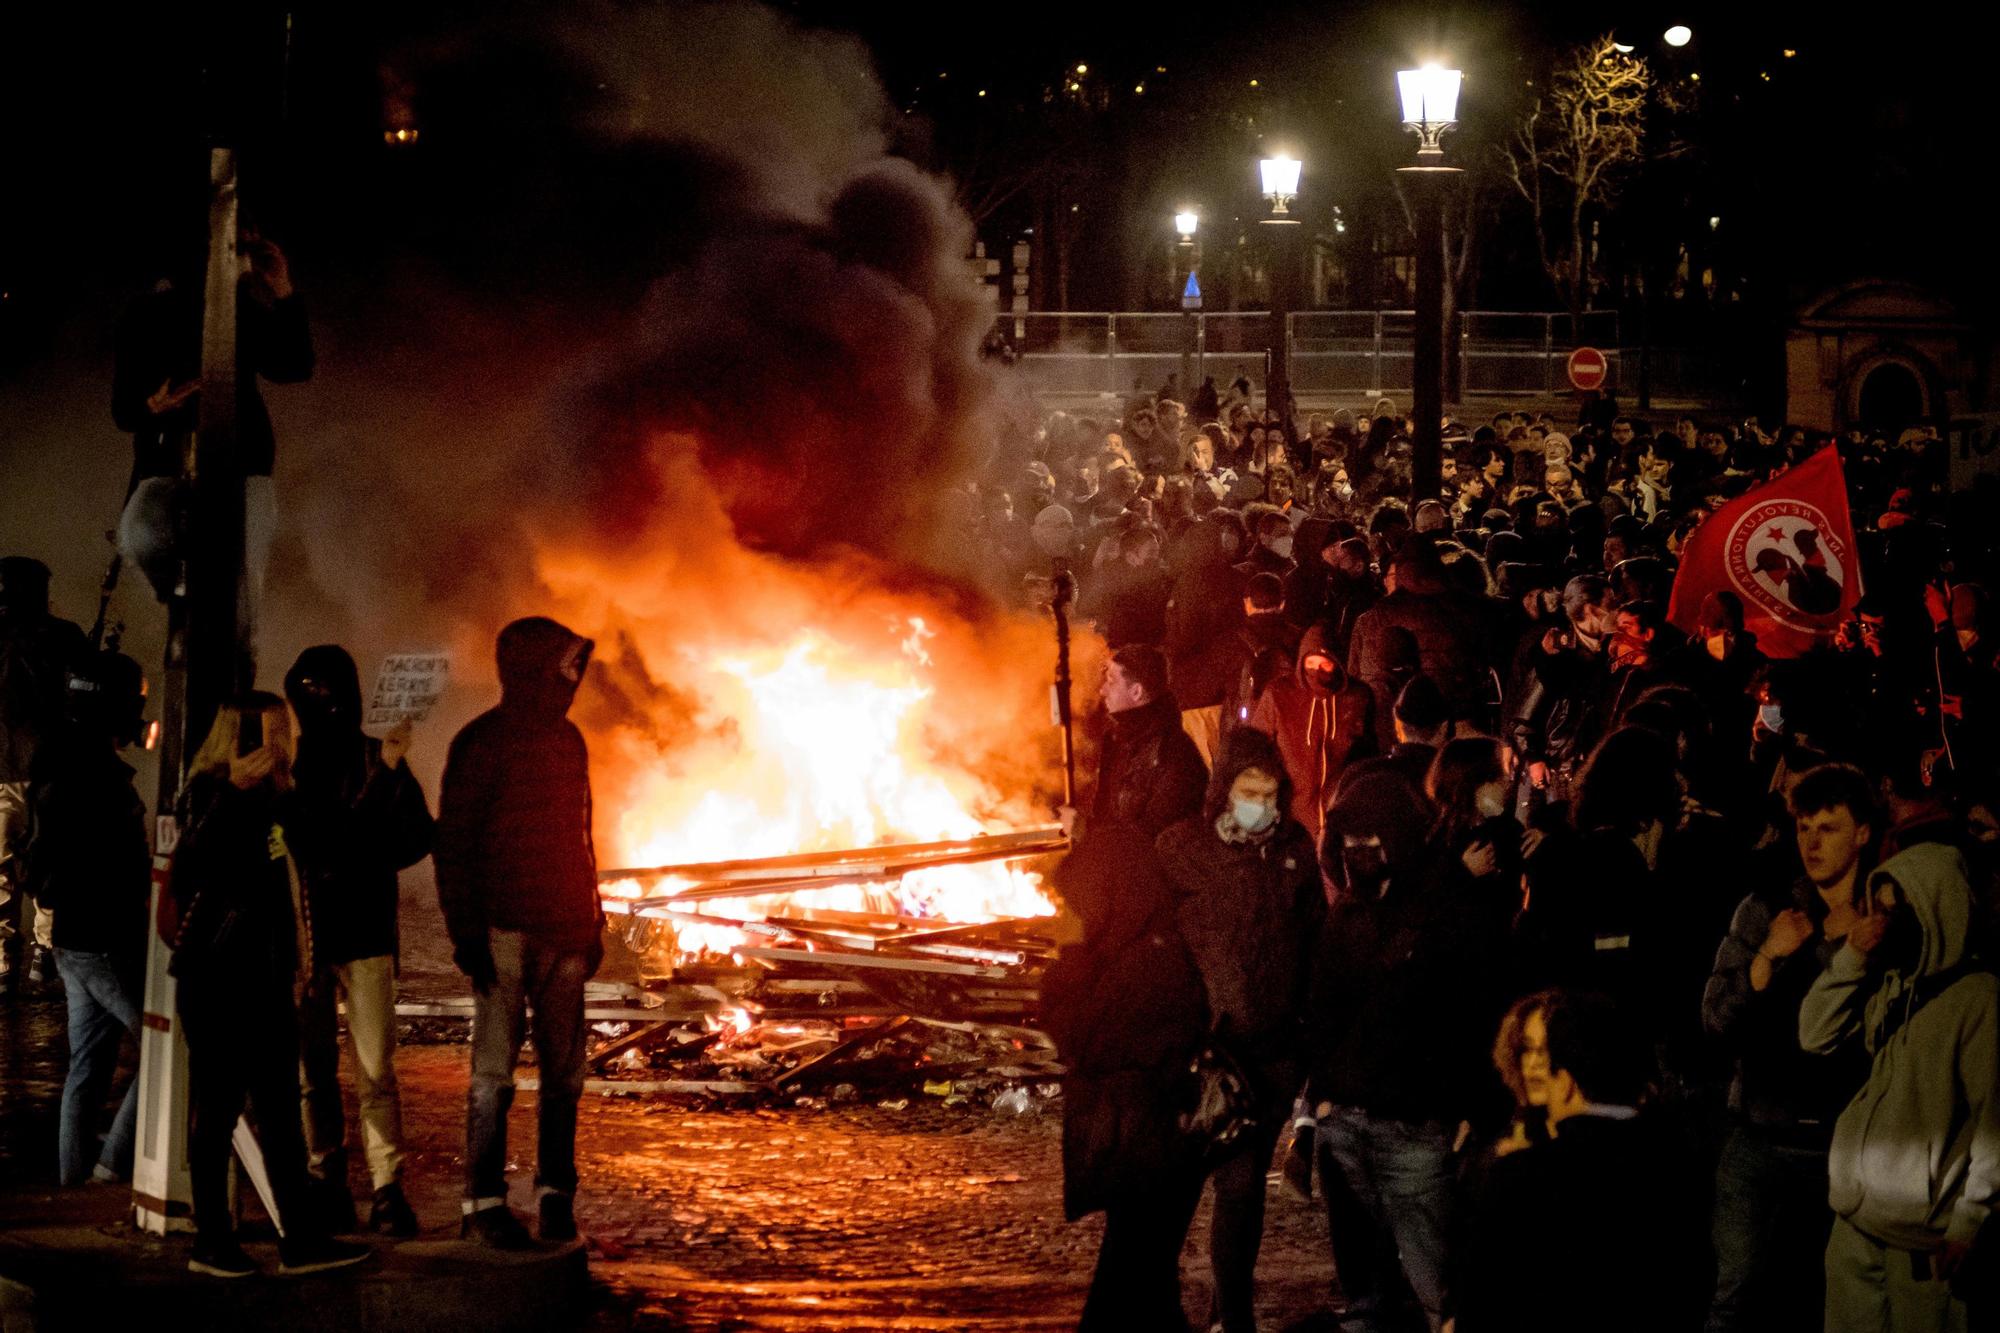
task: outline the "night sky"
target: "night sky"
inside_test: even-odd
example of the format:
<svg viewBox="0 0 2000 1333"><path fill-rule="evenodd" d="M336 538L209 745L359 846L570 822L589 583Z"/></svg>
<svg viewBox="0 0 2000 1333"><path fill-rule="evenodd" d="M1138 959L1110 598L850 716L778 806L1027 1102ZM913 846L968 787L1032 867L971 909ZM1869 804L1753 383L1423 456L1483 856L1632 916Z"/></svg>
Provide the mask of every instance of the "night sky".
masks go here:
<svg viewBox="0 0 2000 1333"><path fill-rule="evenodd" d="M470 283L615 289L628 273L650 271L700 227L701 155L657 152L642 164L580 131L594 93L502 6L436 5L280 7L170 6L15 17L3 53L12 195L0 235L7 368L20 369L51 353L61 321L150 280L176 250L167 212L183 214L209 136L225 132L246 148L252 205L312 273L371 271L405 249L451 256ZM1131 299L1134 240L1172 200L1198 199L1212 216L1253 201L1251 158L1263 145L1290 145L1308 163L1302 208L1385 200L1382 168L1404 149L1392 108L1392 70L1423 54L1446 54L1468 70L1461 139L1470 146L1551 46L1604 29L1605 7L1576 4L1457 6L1254 4L1195 14L1157 5L1018 3L945 28L934 6L797 2L783 7L804 25L859 35L881 69L900 150L941 171L978 175L977 144L1036 132L1040 93L1082 62L1113 91L1097 137L1106 156L1089 194L1102 263L1079 276L1081 306ZM1986 85L1995 19L1944 6L1901 6L1893 23L1860 23L1786 6L1644 5L1616 11L1620 31L1645 49L1671 20L1692 24L1697 42L1681 58L1706 73L1708 98L1699 182L1683 213L1727 216L1737 237L1732 263L1764 291L1797 296L1870 268L1918 277L1978 308L1996 290L1976 149L1992 116ZM1551 305L1535 274L1490 263L1489 308ZM568 31L587 31L601 8L544 6ZM423 137L407 150L384 145L382 129L408 115ZM997 246L1027 219L1002 208L981 233ZM759 88L741 81L712 89L715 98L754 102ZM704 10L673 9L698 45Z"/></svg>

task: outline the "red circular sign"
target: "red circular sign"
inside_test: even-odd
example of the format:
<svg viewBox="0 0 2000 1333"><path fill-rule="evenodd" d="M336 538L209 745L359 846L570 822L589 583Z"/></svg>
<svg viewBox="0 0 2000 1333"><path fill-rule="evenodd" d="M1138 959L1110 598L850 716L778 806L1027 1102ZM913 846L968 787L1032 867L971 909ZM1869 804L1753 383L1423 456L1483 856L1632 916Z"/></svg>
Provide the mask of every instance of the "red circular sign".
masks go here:
<svg viewBox="0 0 2000 1333"><path fill-rule="evenodd" d="M1579 347L1570 354L1567 363L1567 375L1573 387L1580 391L1588 391L1600 388L1604 384L1608 371L1608 360L1603 352L1593 347Z"/></svg>

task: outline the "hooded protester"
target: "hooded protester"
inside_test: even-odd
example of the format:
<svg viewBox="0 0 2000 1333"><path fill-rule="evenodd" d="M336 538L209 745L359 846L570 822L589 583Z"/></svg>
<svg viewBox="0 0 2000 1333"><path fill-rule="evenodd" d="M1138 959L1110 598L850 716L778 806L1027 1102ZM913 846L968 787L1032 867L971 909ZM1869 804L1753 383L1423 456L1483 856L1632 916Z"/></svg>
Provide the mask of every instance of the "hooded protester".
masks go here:
<svg viewBox="0 0 2000 1333"><path fill-rule="evenodd" d="M304 1273L363 1262L371 1251L329 1239L325 1216L312 1206L299 1113L301 1101L296 997L315 970L315 939L309 903L287 837L295 741L289 709L282 698L257 692L220 707L206 738L190 762L168 888L175 920L169 974L176 979L175 1000L187 1042L191 1109L188 1156L196 1237L189 1270L231 1280L258 1272L237 1241L228 1181L234 1132L247 1104L254 1119L279 1223L281 1272Z"/></svg>
<svg viewBox="0 0 2000 1333"><path fill-rule="evenodd" d="M1966 1287L1992 1275L1979 1273L1966 1257L2000 1201L2000 982L1970 947L1974 905L1963 854L1949 845L1924 842L1886 861L1869 876L1864 916L1808 991L1799 1012L1799 1041L1808 1051L1830 1052L1858 1032L1873 1060L1868 1080L1838 1117L1831 1146L1829 1200L1837 1217L1825 1256L1827 1329L1940 1333L1967 1328Z"/></svg>
<svg viewBox="0 0 2000 1333"><path fill-rule="evenodd" d="M12 992L16 965L15 922L21 914L14 901L18 870L12 863L20 855L27 824L27 789L36 755L43 739L63 729L69 673L89 656L89 644L79 627L49 613L49 569L39 561L12 555L0 560L0 997ZM37 956L50 947L52 923L44 909L34 913Z"/></svg>
<svg viewBox="0 0 2000 1333"><path fill-rule="evenodd" d="M1072 1221L1099 1210L1106 1214L1104 1237L1080 1326L1082 1330L1184 1330L1178 1260L1202 1190L1203 1171L1194 1145L1177 1126L1188 1064L1209 1028L1201 979L1183 941L1173 898L1158 869L1151 834L1130 823L1101 826L1058 869L1053 882L1083 924L1083 942L1065 948L1046 974L1041 989L1043 1020L1065 1061L1062 1151L1066 1216Z"/></svg>
<svg viewBox="0 0 2000 1333"><path fill-rule="evenodd" d="M434 825L420 786L405 762L411 732L406 721L380 741L363 735L360 681L352 656L335 644L306 648L284 678L285 693L299 724L289 835L316 932L315 971L300 1010L303 1110L310 1171L337 1231L352 1230L356 1219L348 1184L335 997L344 995L362 1132L373 1192L369 1229L400 1237L417 1235L418 1225L400 1183L404 1146L394 1058L397 1021L394 1008L398 947L398 873L429 853Z"/></svg>
<svg viewBox="0 0 2000 1333"><path fill-rule="evenodd" d="M29 832L21 862L25 887L40 907L54 911L53 948L67 1003L70 1064L63 1090L58 1138L59 1183L66 1187L97 1180L129 1180L134 1159L138 1080L129 1085L99 1153L93 1128L110 1086L123 1037L140 1031L151 870L145 806L134 785L134 771L118 754L139 739L145 703L145 677L135 660L117 653L100 653L79 664L69 678L68 728L38 752L28 793Z"/></svg>
<svg viewBox="0 0 2000 1333"><path fill-rule="evenodd" d="M1317 842L1327 801L1349 760L1372 753L1374 740L1373 696L1366 687L1348 678L1336 654L1328 647L1325 626L1316 624L1302 636L1295 670L1268 683L1252 711L1248 725L1276 740L1292 787L1291 814Z"/></svg>
<svg viewBox="0 0 2000 1333"><path fill-rule="evenodd" d="M1319 1123L1319 1143L1332 1169L1325 1173L1329 1224L1349 1322L1363 1328L1386 1326L1399 1281L1383 1257L1394 1254L1432 1329L1452 1315L1449 1250L1455 1180L1452 1163L1455 1132L1484 1096L1499 1098L1486 1058L1492 1032L1506 1006L1503 959L1493 942L1504 938L1514 905L1461 872L1458 847L1427 845L1428 803L1393 770L1362 777L1342 790L1330 812L1321 846L1321 872L1338 888L1315 952L1309 1018L1312 1046L1308 1099Z"/></svg>
<svg viewBox="0 0 2000 1333"><path fill-rule="evenodd" d="M444 773L435 852L439 896L457 965L475 990L463 1233L500 1248L522 1248L527 1232L506 1205L506 1115L514 1092L513 1071L523 1035L524 1007L532 1007L539 1072L537 1178L540 1236L550 1240L574 1239L574 1127L585 1071L584 984L603 960L603 913L597 890L588 753L581 732L565 717L585 673L594 643L545 617L512 621L497 638L501 702L466 725L451 743Z"/></svg>
<svg viewBox="0 0 2000 1333"><path fill-rule="evenodd" d="M1214 1038L1242 1068L1255 1098L1254 1126L1214 1168L1215 1206L1209 1243L1215 1284L1215 1320L1229 1333L1254 1329L1254 1271L1263 1228L1265 1179L1285 1116L1302 1077L1300 1023L1308 977L1308 958L1324 912L1324 898L1311 839L1303 827L1283 813L1291 806L1283 761L1274 742L1260 731L1241 729L1231 734L1211 778L1203 811L1167 829L1157 843L1162 871L1178 900L1178 920L1202 981Z"/></svg>

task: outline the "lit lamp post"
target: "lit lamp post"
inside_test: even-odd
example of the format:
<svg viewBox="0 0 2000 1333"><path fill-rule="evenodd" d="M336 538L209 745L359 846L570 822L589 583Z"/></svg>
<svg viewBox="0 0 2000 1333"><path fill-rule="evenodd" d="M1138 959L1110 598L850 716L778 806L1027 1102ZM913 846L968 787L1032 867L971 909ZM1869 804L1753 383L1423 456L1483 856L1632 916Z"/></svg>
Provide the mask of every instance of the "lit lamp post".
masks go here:
<svg viewBox="0 0 2000 1333"><path fill-rule="evenodd" d="M1272 203L1271 215L1259 223L1265 238L1270 307L1266 409L1277 411L1288 445L1292 435L1291 390L1289 374L1289 317L1297 276L1301 229L1296 218L1290 215L1288 205L1297 196L1302 163L1284 154L1261 160L1260 175L1263 195Z"/></svg>
<svg viewBox="0 0 2000 1333"><path fill-rule="evenodd" d="M1196 388L1194 380L1199 352L1198 346L1201 298L1196 272L1198 267L1196 240L1199 222L1198 214L1185 208L1174 215L1174 226L1179 239L1176 249L1176 283L1180 289L1183 314L1183 341L1179 377L1183 404L1191 404Z"/></svg>
<svg viewBox="0 0 2000 1333"><path fill-rule="evenodd" d="M1442 431L1446 330L1444 326L1444 266L1442 218L1445 193L1461 173L1442 164L1441 135L1454 124L1462 73L1431 64L1398 73L1404 126L1419 135L1418 165L1397 169L1414 218L1416 257L1412 400L1413 434L1411 504L1438 497L1441 491Z"/></svg>

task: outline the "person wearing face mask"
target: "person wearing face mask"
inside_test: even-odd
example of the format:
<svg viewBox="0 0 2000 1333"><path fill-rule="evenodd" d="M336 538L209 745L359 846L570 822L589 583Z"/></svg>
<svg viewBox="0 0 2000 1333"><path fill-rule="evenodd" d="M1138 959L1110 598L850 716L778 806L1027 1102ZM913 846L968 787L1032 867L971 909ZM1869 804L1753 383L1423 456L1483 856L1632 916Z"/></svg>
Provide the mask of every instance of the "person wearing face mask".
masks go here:
<svg viewBox="0 0 2000 1333"><path fill-rule="evenodd" d="M345 999L358 1106L374 1198L369 1229L404 1238L417 1235L418 1225L400 1183L405 1153L394 1061L396 1030L394 986L399 945L397 872L420 861L430 850L434 825L421 788L405 763L412 727L405 721L380 740L363 735L359 674L351 656L336 644L305 649L284 680L299 730L290 839L318 936L314 976L300 1011L302 1089L309 1167L335 1231L353 1231L357 1219L348 1184L335 994Z"/></svg>
<svg viewBox="0 0 2000 1333"><path fill-rule="evenodd" d="M501 1249L528 1246L528 1231L507 1207L507 1115L527 1008L532 1006L539 1078L536 1182L541 1239L559 1241L576 1239L574 1137L585 1068L584 987L603 959L603 911L597 889L588 752L582 734L567 718L595 644L550 619L529 616L506 625L496 641L501 701L466 725L451 742L444 771L434 853L439 897L457 966L474 986L474 1006L462 1234Z"/></svg>
<svg viewBox="0 0 2000 1333"><path fill-rule="evenodd" d="M1312 1036L1307 1097L1318 1123L1334 1262L1348 1304L1345 1323L1360 1330L1402 1327L1395 1305L1405 1283L1433 1330L1453 1316L1454 1150L1469 1123L1499 1097L1485 1058L1492 1031L1506 1006L1507 930L1519 897L1506 891L1494 849L1477 839L1504 841L1478 807L1505 807L1506 787L1498 746L1490 741L1451 742L1432 768L1450 808L1433 815L1430 801L1390 770L1345 785L1328 814L1320 864L1336 895L1315 951L1308 1026Z"/></svg>
<svg viewBox="0 0 2000 1333"><path fill-rule="evenodd" d="M1283 581L1297 568L1293 555L1295 536L1291 522L1284 512L1276 507L1260 504L1251 507L1245 514L1245 522L1255 543L1246 558L1235 567L1245 581L1259 573L1271 573Z"/></svg>
<svg viewBox="0 0 2000 1333"><path fill-rule="evenodd" d="M1799 1043L1808 1051L1831 1052L1858 1034L1872 1058L1868 1079L1836 1121L1829 1157L1829 1199L1836 1216L1825 1257L1827 1330L1895 1329L1900 1333L1941 1333L1968 1328L1967 1296L1979 1286L1991 1297L1993 1269L1968 1257L2000 1202L2000 1070L1995 1033L2000 1027L2000 981L1972 948L1974 902L1962 853L1943 843L1917 845L1883 863L1867 878L1866 914L1807 992L1798 1014Z"/></svg>
<svg viewBox="0 0 2000 1333"><path fill-rule="evenodd" d="M1709 709L1717 736L1737 737L1746 734L1754 707L1749 698L1750 685L1768 661L1758 648L1755 634L1744 629L1744 604L1734 591L1716 590L1705 595L1699 608L1694 635L1686 646L1671 655L1671 671L1697 693Z"/></svg>
<svg viewBox="0 0 2000 1333"><path fill-rule="evenodd" d="M1266 1172L1303 1073L1301 1020L1308 979L1308 961L1324 910L1324 896L1311 838L1286 812L1291 805L1284 765L1275 743L1261 732L1244 728L1233 734L1214 769L1202 812L1167 829L1157 842L1161 869L1179 902L1178 921L1204 988L1215 1041L1227 1049L1247 1076L1255 1099L1254 1126L1212 1171L1216 1201L1209 1241L1216 1302L1210 1322L1231 1333L1254 1331L1254 1274L1263 1227Z"/></svg>
<svg viewBox="0 0 2000 1333"><path fill-rule="evenodd" d="M1296 669L1269 682L1251 712L1248 725L1276 740L1292 787L1291 815L1318 841L1325 808L1336 781L1351 760L1373 753L1372 694L1361 683L1350 680L1327 644L1324 626L1309 628L1299 644Z"/></svg>

